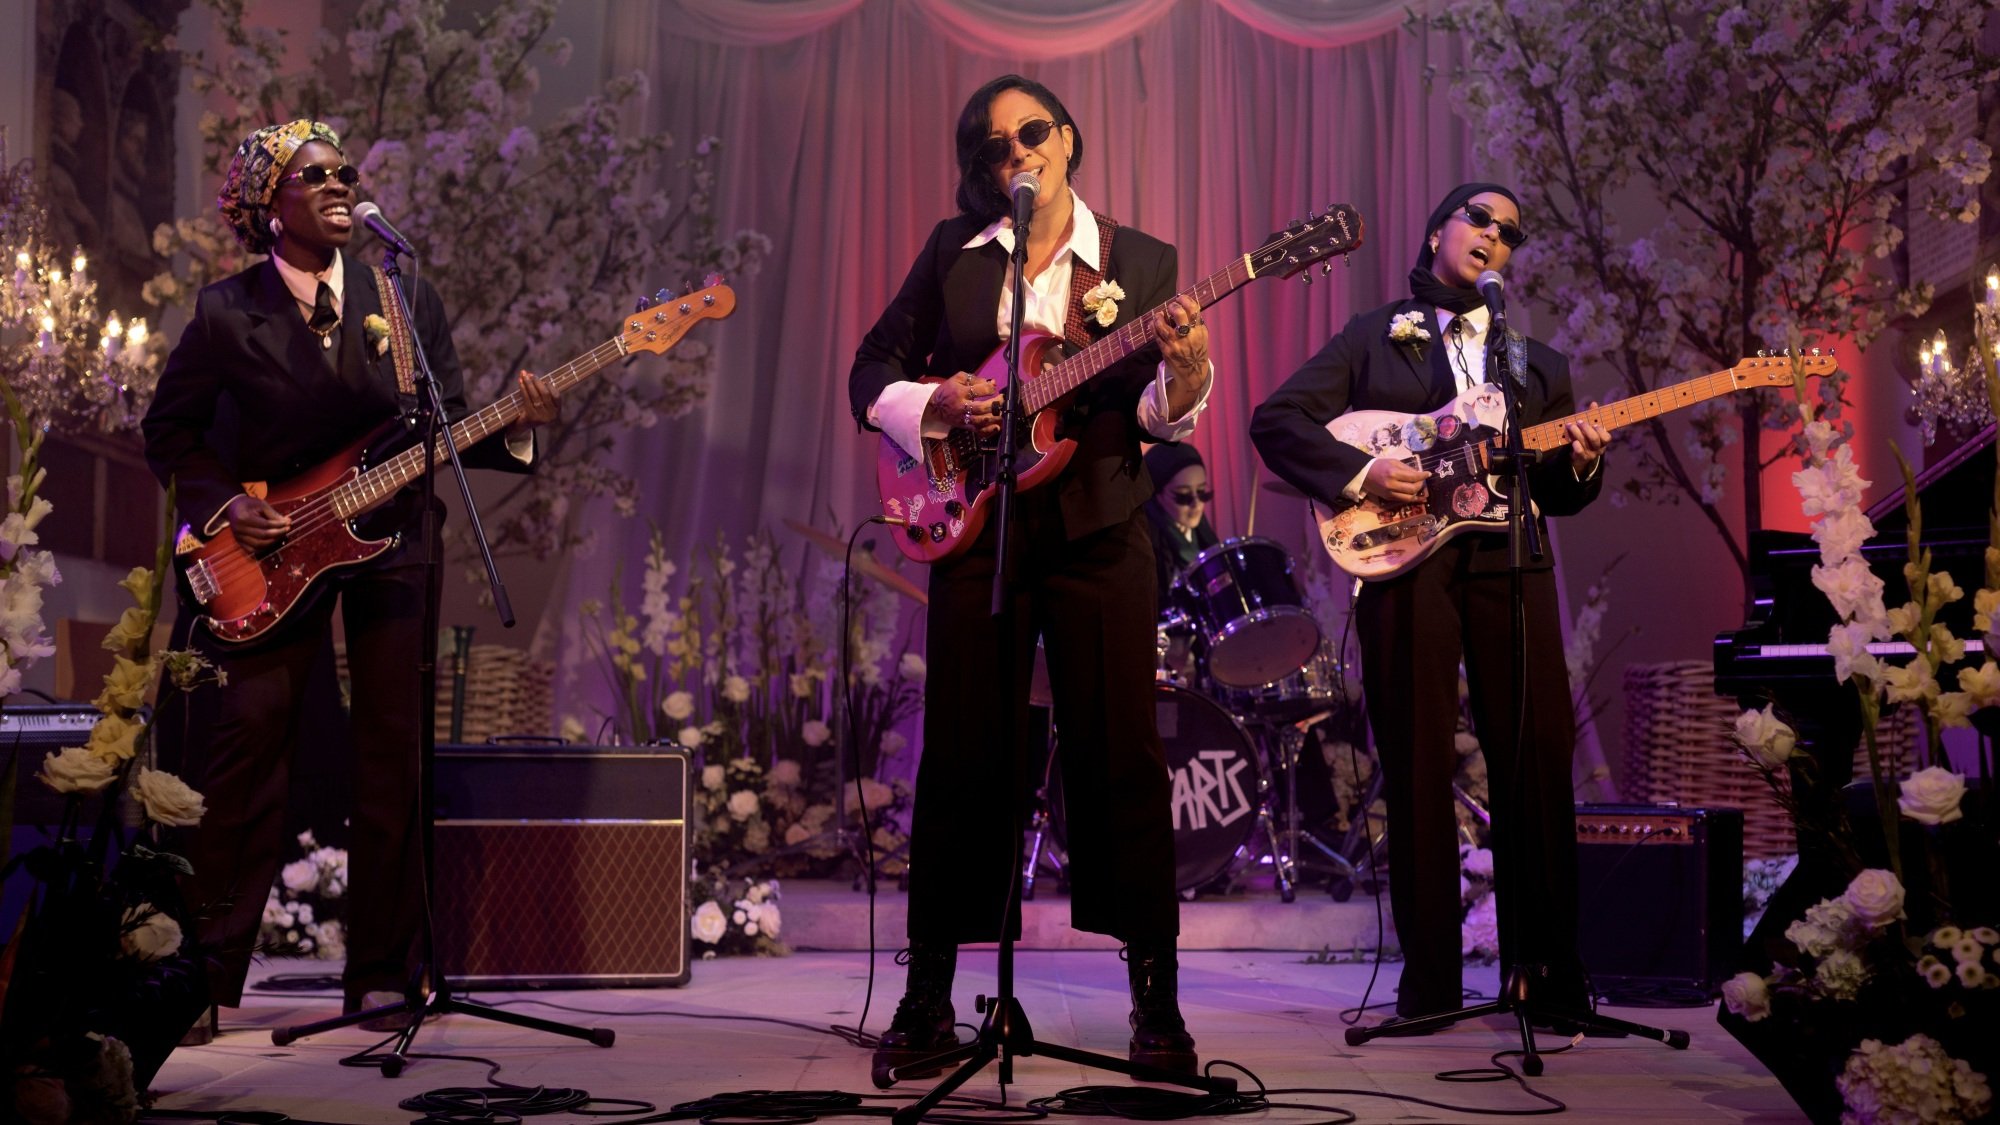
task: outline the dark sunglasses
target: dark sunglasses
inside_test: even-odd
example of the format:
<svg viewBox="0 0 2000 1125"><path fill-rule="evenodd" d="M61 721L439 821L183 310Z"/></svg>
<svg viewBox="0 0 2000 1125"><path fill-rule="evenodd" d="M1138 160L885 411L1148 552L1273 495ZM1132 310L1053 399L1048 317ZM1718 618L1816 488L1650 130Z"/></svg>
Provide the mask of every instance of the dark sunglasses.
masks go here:
<svg viewBox="0 0 2000 1125"><path fill-rule="evenodd" d="M1210 488L1204 487L1199 489L1175 489L1170 494L1174 502L1180 506L1193 506L1198 500L1203 503L1211 502L1215 494Z"/></svg>
<svg viewBox="0 0 2000 1125"><path fill-rule="evenodd" d="M1476 229L1484 229L1497 222L1490 208L1476 203L1467 203L1462 208L1469 224ZM1498 220L1499 237L1503 244L1511 250L1519 247L1525 242L1527 236L1524 230L1516 223L1505 220Z"/></svg>
<svg viewBox="0 0 2000 1125"><path fill-rule="evenodd" d="M1056 127L1052 121L1037 119L1024 124L1014 137L993 136L986 139L975 152L976 159L987 166L1004 162L1012 153L1014 140L1018 139L1026 148L1033 149L1045 142Z"/></svg>
<svg viewBox="0 0 2000 1125"><path fill-rule="evenodd" d="M296 181L311 190L316 190L324 186L330 178L336 179L342 184L349 187L357 186L361 177L359 171L353 165L344 163L333 170L317 164L310 164L282 178L280 184Z"/></svg>

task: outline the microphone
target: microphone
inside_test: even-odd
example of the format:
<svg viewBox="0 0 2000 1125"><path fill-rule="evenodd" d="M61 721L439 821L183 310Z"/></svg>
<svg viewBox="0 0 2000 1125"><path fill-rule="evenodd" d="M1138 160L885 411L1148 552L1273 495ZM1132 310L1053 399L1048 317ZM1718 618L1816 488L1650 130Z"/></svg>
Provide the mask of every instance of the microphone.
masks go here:
<svg viewBox="0 0 2000 1125"><path fill-rule="evenodd" d="M1489 269L1479 274L1476 280L1476 287L1484 299L1488 308L1496 319L1505 319L1503 295L1504 280L1499 272Z"/></svg>
<svg viewBox="0 0 2000 1125"><path fill-rule="evenodd" d="M1017 229L1025 226L1031 214L1034 197L1039 191L1040 186L1038 178L1031 172L1023 171L1011 178L1009 190L1012 202L1012 218Z"/></svg>
<svg viewBox="0 0 2000 1125"><path fill-rule="evenodd" d="M394 252L414 258L419 256L413 247L388 221L377 204L371 201L358 204L352 210L353 217L363 223Z"/></svg>

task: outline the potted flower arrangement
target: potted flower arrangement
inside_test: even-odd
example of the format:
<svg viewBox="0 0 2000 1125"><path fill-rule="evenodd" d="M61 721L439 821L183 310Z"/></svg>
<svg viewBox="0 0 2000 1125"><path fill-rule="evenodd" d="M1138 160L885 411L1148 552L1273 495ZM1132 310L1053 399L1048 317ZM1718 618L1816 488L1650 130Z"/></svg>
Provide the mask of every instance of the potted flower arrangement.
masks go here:
<svg viewBox="0 0 2000 1125"><path fill-rule="evenodd" d="M206 1002L200 961L189 942L177 886L188 864L160 846L166 832L196 826L206 811L201 796L171 774L152 768L145 700L157 677L164 692L221 680L197 654L149 651L171 541L163 535L153 569L135 568L121 584L135 599L103 641L116 661L94 703L101 713L85 744L47 755L37 778L68 798L54 839L14 860L35 881L30 907L0 958L0 1066L10 1118L38 1123L130 1121L137 1113L140 1092ZM52 563L29 559L33 521L13 519L22 509L46 515L47 504L32 497L40 478L24 445L26 475L8 481L15 510L0 526L9 563L53 571ZM15 601L9 631L39 637L39 590L31 607ZM146 827L129 839L121 798L129 795ZM18 433L28 442L17 399L5 390ZM0 575L12 587L18 572ZM96 816L85 834L86 813Z"/></svg>
<svg viewBox="0 0 2000 1125"><path fill-rule="evenodd" d="M851 845L866 835L887 874L900 870L908 792L903 783L874 776L908 745L898 727L918 709L926 667L921 655L897 644L900 607L888 590L858 583L843 595L838 568L828 560L795 575L782 566L770 535L753 534L739 554L719 538L698 570L668 559L663 536L655 529L643 564L635 613L616 579L605 603L585 603L578 641L599 663L616 698L607 722L622 741L681 746L694 758L692 855L703 873L690 900L696 909L711 901L729 923L707 952L770 952L782 948L766 930L741 935L738 901L751 902L746 876L827 876L856 866ZM843 596L852 600L847 623L847 675L844 691L839 681ZM714 928L710 912L700 933Z"/></svg>
<svg viewBox="0 0 2000 1125"><path fill-rule="evenodd" d="M310 828L296 837L304 855L286 864L268 894L257 941L258 949L266 955L303 957L338 961L346 956L343 912L348 879L348 856L345 849L320 846Z"/></svg>
<svg viewBox="0 0 2000 1125"><path fill-rule="evenodd" d="M1911 554L1903 572L1908 598L1892 608L1858 548L1875 530L1858 508L1863 488L1849 450L1801 396L1807 465L1795 475L1823 555L1813 582L1830 597L1840 618L1829 639L1837 676L1856 690L1872 776L1845 789L1823 781L1818 764L1775 708L1746 712L1737 723L1738 742L1800 827L1805 853L1750 941L1743 971L1724 985L1719 1022L1765 1062L1815 1121L1973 1121L1993 1107L1991 1080L2000 1061L2000 980L1996 980L2000 893L1991 874L2000 861L2000 807L1996 807L1991 718L2000 702L1994 615L2000 607L2000 504L1985 557L1985 587L1974 595L1974 629L1983 635L1986 656L1969 661L1965 643L1939 621L1939 610L1966 595L1948 573L1932 573L1930 553L1919 549L1916 489L1909 488ZM1873 730L1883 707L1898 704L1921 708L1928 736L1916 769L1901 778L1885 767ZM1955 772L1941 740L1944 729L1976 724L1981 730L1976 780ZM1910 642L1916 656L1900 666L1870 654L1867 643L1894 637ZM1989 394L2000 403L2000 379L1988 371Z"/></svg>

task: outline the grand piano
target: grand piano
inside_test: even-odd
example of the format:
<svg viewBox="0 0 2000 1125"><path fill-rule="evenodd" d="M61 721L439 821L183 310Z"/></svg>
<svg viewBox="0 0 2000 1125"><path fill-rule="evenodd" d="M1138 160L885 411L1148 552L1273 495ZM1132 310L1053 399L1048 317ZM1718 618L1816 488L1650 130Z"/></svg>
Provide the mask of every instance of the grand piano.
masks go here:
<svg viewBox="0 0 2000 1125"><path fill-rule="evenodd" d="M1826 639L1837 620L1829 600L1811 583L1811 570L1819 560L1818 545L1801 532L1758 531L1749 538L1752 610L1743 627L1716 635L1713 650L1716 693L1737 698L1747 709L1775 702L1824 766L1837 769L1842 780L1861 729L1853 688L1835 681ZM1945 607L1938 618L1967 643L1968 660L1977 660L1982 647L1971 626L1973 592L1985 585L1984 551L1989 541L1988 514L1993 502L1995 427L1991 425L1918 474L1915 482L1921 502L1920 542L1932 552L1932 572L1950 572L1967 596ZM1899 486L1866 511L1878 533L1862 547L1872 569L1885 583L1884 601L1893 608L1909 598L1902 568L1908 558L1905 489ZM1870 651L1894 664L1914 651L1905 641L1871 643Z"/></svg>

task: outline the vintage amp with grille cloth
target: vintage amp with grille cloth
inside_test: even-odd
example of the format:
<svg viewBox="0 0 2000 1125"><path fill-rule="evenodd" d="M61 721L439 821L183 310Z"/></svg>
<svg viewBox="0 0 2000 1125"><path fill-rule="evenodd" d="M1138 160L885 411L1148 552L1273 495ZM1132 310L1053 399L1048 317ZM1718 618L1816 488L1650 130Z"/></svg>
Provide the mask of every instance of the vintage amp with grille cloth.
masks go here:
<svg viewBox="0 0 2000 1125"><path fill-rule="evenodd" d="M688 981L689 961L686 903L689 818L688 757L676 749L650 747L440 745L436 756L437 954L446 978L466 984L543 987L678 985Z"/></svg>

